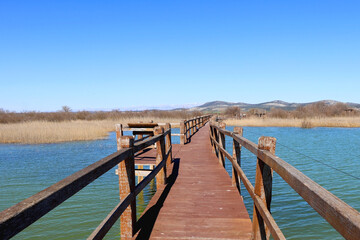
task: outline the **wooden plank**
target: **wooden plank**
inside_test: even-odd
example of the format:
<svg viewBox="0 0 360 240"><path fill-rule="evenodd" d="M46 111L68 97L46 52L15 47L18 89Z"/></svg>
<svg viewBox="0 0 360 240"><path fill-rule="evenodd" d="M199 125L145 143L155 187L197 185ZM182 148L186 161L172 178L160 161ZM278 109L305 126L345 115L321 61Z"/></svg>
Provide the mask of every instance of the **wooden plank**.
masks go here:
<svg viewBox="0 0 360 240"><path fill-rule="evenodd" d="M124 130L127 131L146 131L153 132L153 128L126 128L125 126Z"/></svg>
<svg viewBox="0 0 360 240"><path fill-rule="evenodd" d="M143 215L143 217L149 217L149 215L157 215L156 221L152 224L152 220L143 221L139 220L140 230L137 234L138 239L247 239L251 239L251 222L241 197L238 193L237 189L233 187L230 179L225 169L218 164L217 159L211 151L211 147L208 143L208 124L207 127L201 129L193 137L191 143L185 145L181 145L181 150L174 154L174 159L178 159L178 165L173 167L172 176L173 182L169 182L170 186L166 185L165 191L157 191ZM142 228L148 228L154 224L152 229L151 236L144 236ZM178 174L176 178L176 171Z"/></svg>
<svg viewBox="0 0 360 240"><path fill-rule="evenodd" d="M143 169L139 170L135 170L135 176L140 177L144 177L148 175L152 170L150 169ZM140 182L142 180L141 178Z"/></svg>
<svg viewBox="0 0 360 240"><path fill-rule="evenodd" d="M122 161L132 155L132 151L128 149L123 149L110 155L83 169L60 181L38 193L7 209L0 213L0 239L8 239L21 231L30 225L50 211L69 198Z"/></svg>
<svg viewBox="0 0 360 240"><path fill-rule="evenodd" d="M126 125L130 128L153 128L159 125L156 123L129 123Z"/></svg>
<svg viewBox="0 0 360 240"><path fill-rule="evenodd" d="M133 131L133 135L148 135L153 136L154 134L153 135L153 130L151 131Z"/></svg>

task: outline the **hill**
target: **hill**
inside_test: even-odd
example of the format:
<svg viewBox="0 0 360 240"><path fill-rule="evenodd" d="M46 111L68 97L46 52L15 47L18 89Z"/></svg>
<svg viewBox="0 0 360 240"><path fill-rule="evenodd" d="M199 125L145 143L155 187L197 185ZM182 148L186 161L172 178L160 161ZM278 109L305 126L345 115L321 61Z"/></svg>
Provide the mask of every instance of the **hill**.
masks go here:
<svg viewBox="0 0 360 240"><path fill-rule="evenodd" d="M246 111L253 108L268 110L272 108L279 108L285 110L293 110L300 106L306 106L306 105L315 103L317 102L301 103L291 103L279 100L273 100L275 101L266 102L255 104L246 103L242 102L236 102L216 101L208 102L199 106L194 107L189 110L197 111L195 110L210 112L217 112L225 110L228 107L236 106L241 108L241 110ZM342 102L331 100L316 101L319 102L324 102L328 105L331 105ZM360 104L346 102L347 105L352 108L360 109Z"/></svg>

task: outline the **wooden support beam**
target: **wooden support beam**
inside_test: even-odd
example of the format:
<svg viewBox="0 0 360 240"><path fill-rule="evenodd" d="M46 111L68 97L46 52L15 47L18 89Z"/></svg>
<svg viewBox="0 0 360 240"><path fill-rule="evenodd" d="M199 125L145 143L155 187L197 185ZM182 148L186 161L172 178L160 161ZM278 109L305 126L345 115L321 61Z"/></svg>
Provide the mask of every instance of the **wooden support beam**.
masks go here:
<svg viewBox="0 0 360 240"><path fill-rule="evenodd" d="M233 157L236 161L237 163L240 167L241 169L241 146L234 138L233 140ZM234 166L233 165L232 172L232 185L237 187L238 190L241 196L241 184L240 179ZM234 131L233 129L234 134L239 134L237 135L243 136L243 128L241 127L234 127Z"/></svg>
<svg viewBox="0 0 360 240"><path fill-rule="evenodd" d="M224 150L225 148L225 135L221 132L220 131L218 132L219 136L218 137L220 145ZM224 167L225 167L225 156L223 152L219 151L218 154L219 163ZM222 122L219 126L220 128L225 130L226 126L226 124Z"/></svg>
<svg viewBox="0 0 360 240"><path fill-rule="evenodd" d="M118 165L119 181L120 201L123 201L130 194L134 191L135 187L135 172L134 155L132 152L132 155L124 160ZM132 237L135 231L136 217L136 202L135 197L131 202L130 206L128 206L121 216L120 219L121 238L125 239ZM122 136L120 139L120 148L134 148L134 138L131 136Z"/></svg>
<svg viewBox="0 0 360 240"><path fill-rule="evenodd" d="M164 159L165 151L165 145L164 136L162 136L156 143L157 154L156 157L156 165L159 165L162 161ZM156 176L157 188L158 189L166 183L166 177L167 179L166 172L166 165L165 165ZM160 135L162 135L164 132L164 128L162 127L156 127L155 126L154 131L155 136Z"/></svg>
<svg viewBox="0 0 360 240"><path fill-rule="evenodd" d="M165 130L169 130L170 131L169 134L166 135L165 139L166 145L165 150L166 154L170 149L170 151L166 160L166 176L169 177L170 173L171 172L168 172L172 163L172 151L171 134L171 127L170 123L167 123L165 126Z"/></svg>
<svg viewBox="0 0 360 240"><path fill-rule="evenodd" d="M186 137L185 134L185 124L184 122L180 122L180 144L183 145L185 144Z"/></svg>
<svg viewBox="0 0 360 240"><path fill-rule="evenodd" d="M118 152L121 148L120 139L123 135L123 128L122 124L117 124L115 125L116 131L117 147Z"/></svg>
<svg viewBox="0 0 360 240"><path fill-rule="evenodd" d="M259 196L262 201L267 208L270 213L270 207L272 195L272 181L273 171L270 166L266 164L259 158L257 158L256 174L255 179L255 186L254 191L257 196ZM253 239L258 240L269 239L270 235L269 227L265 223L265 222L255 204L254 203L253 224ZM271 154L275 154L276 138L270 137L260 137L258 143L258 148L261 150L268 150Z"/></svg>
<svg viewBox="0 0 360 240"><path fill-rule="evenodd" d="M215 146L216 148L216 146L213 140L213 139L217 139L215 137L215 133L216 129L215 131L214 127L210 126L210 138L212 147L212 151L215 155L216 151Z"/></svg>

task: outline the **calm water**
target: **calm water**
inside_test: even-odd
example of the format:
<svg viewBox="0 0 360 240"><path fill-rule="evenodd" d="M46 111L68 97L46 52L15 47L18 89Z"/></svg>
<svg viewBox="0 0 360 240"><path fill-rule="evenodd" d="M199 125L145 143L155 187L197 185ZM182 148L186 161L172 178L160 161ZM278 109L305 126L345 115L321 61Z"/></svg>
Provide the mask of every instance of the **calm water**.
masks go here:
<svg viewBox="0 0 360 240"><path fill-rule="evenodd" d="M244 136L254 142L262 135L277 137L276 154L291 164L356 209L360 212L360 181L326 166L314 160L326 163L360 178L360 129L328 128L303 129L293 128L244 128ZM116 150L115 134L110 134L108 139L95 141L54 144L30 145L0 145L0 210L3 210L36 193L77 171L102 158L112 153ZM77 239L84 239L93 231L100 222L119 201L118 192L118 181L114 168L21 233L17 235L15 239ZM343 239L340 235L325 221L276 174L274 174L272 209L273 216L288 239ZM245 172L254 185L256 159L249 151L242 150L242 165ZM138 215L142 212L155 190L153 182L138 197ZM116 223L108 234L106 239L113 239L119 237L119 223ZM244 187L242 187L246 206L252 216L252 202ZM228 150L232 148L230 139L226 139ZM304 153L307 157L288 149L288 147ZM173 143L179 143L178 138L174 138ZM230 164L227 170L231 173Z"/></svg>

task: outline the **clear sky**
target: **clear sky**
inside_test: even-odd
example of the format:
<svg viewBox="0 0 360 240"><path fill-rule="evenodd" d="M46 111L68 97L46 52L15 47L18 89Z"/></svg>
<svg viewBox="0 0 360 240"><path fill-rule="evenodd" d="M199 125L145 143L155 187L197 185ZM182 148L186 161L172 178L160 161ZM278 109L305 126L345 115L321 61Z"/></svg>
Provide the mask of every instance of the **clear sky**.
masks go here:
<svg viewBox="0 0 360 240"><path fill-rule="evenodd" d="M320 1L316 0L306 1L195 1L89 1L36 1L1 0L0 8L0 108L15 111L57 111L65 104L76 110L111 109L121 109L142 106L177 106L185 104L199 104L215 100L238 102L257 103L279 99L290 102L308 102L327 99L360 103L360 1Z"/></svg>

